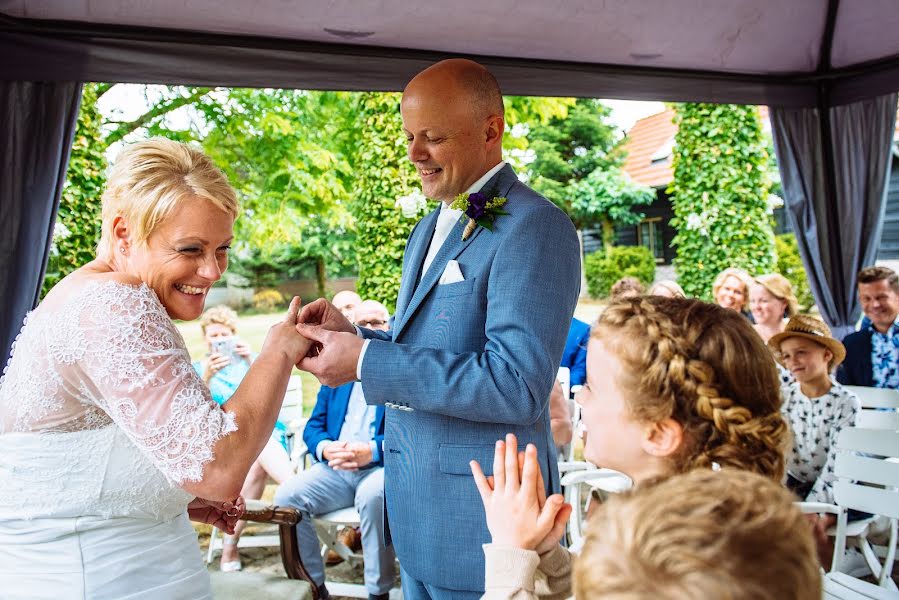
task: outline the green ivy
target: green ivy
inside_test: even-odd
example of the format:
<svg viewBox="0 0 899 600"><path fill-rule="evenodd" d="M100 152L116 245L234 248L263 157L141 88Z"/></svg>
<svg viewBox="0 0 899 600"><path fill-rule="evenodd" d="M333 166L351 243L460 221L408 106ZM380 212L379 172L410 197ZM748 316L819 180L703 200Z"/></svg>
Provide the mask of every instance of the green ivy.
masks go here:
<svg viewBox="0 0 899 600"><path fill-rule="evenodd" d="M399 291L403 256L407 239L419 217L406 218L395 205L396 199L421 186L415 172L407 157L399 109L400 95L393 93L372 93L361 94L356 115L360 124L358 142L352 161L356 175L353 185L351 210L355 218L356 230L356 249L359 267L357 291L363 298L379 300L393 312Z"/></svg>
<svg viewBox="0 0 899 600"><path fill-rule="evenodd" d="M68 168L56 221L57 226L43 284L42 296L65 276L95 258L96 250L100 235L101 213L101 198L105 182L106 162L104 152L106 145L97 141L103 138L100 133L101 117L97 108L98 84L86 83L83 88L81 105Z"/></svg>
<svg viewBox="0 0 899 600"><path fill-rule="evenodd" d="M768 175L768 156L757 109L751 106L704 104L681 104L676 107L677 134L673 160L674 178L667 192L672 196L675 218L670 222L678 232L673 241L677 253L674 263L679 282L688 295L711 300L711 285L717 274L727 267L741 267L753 274L770 273L775 265L774 239L767 203L770 185Z"/></svg>

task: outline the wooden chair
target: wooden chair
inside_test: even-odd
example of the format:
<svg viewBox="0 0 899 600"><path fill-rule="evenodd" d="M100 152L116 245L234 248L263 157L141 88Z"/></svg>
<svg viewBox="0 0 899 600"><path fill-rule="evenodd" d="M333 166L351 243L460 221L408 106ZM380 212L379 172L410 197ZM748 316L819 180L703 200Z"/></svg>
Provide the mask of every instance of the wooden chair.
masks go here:
<svg viewBox="0 0 899 600"><path fill-rule="evenodd" d="M302 562L296 536L296 527L303 516L296 509L269 505L257 500L248 500L245 519L252 522L273 524L278 526L278 536L282 563L288 579L272 574L245 572L233 572L229 573L215 572L211 573L214 600L318 600L318 591Z"/></svg>

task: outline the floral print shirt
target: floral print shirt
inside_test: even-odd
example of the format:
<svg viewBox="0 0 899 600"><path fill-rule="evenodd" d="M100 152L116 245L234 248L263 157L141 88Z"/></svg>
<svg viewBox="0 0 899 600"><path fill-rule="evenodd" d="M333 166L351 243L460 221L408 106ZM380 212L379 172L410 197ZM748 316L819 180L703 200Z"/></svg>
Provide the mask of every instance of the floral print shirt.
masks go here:
<svg viewBox="0 0 899 600"><path fill-rule="evenodd" d="M869 326L872 332L871 344L872 348L871 358L872 362L874 387L881 388L899 389L899 320L891 326L887 333L882 333L876 330L873 324Z"/></svg>
<svg viewBox="0 0 899 600"><path fill-rule="evenodd" d="M787 457L787 472L799 481L814 484L804 501L834 503L832 484L835 480L834 470L836 455L837 439L843 428L854 426L860 409L860 403L857 396L834 381L830 390L822 396L810 399L802 393L798 381L782 385L781 392L783 403L781 411L792 432L792 448Z"/></svg>

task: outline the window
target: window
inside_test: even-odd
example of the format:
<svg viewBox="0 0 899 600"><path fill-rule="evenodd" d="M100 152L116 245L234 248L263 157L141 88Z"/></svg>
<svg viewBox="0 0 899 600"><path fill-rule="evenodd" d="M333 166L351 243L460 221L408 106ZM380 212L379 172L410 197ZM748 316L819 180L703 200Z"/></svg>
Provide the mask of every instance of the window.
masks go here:
<svg viewBox="0 0 899 600"><path fill-rule="evenodd" d="M661 263L665 261L664 250L664 245L662 229L662 219L657 217L657 218L646 219L638 225L638 243L651 251L657 262Z"/></svg>

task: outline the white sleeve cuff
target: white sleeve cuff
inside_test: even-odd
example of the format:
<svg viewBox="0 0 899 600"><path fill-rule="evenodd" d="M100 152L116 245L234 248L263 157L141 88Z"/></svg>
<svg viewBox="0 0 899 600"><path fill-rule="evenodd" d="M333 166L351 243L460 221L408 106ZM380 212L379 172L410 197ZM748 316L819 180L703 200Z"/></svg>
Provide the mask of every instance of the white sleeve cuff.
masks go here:
<svg viewBox="0 0 899 600"><path fill-rule="evenodd" d="M361 348L356 368L356 376L357 380L361 381L363 360L366 352L371 340L366 339L363 344L362 348Z"/></svg>
<svg viewBox="0 0 899 600"><path fill-rule="evenodd" d="M354 325L353 326L354 328L358 337L363 337L361 331L361 330L358 326Z"/></svg>
<svg viewBox="0 0 899 600"><path fill-rule="evenodd" d="M324 461L323 455L323 451L326 446L331 443L329 440L321 440L317 445L315 449L315 455L320 462Z"/></svg>

